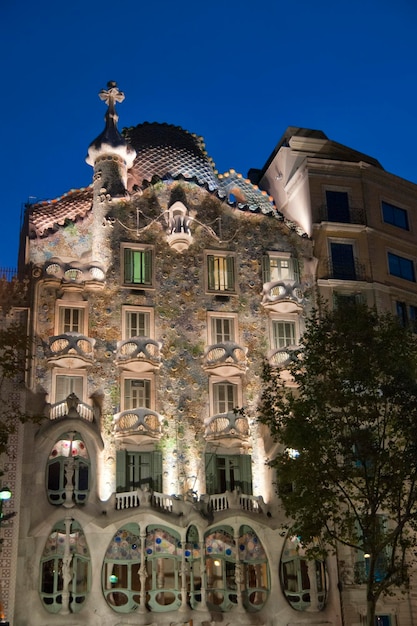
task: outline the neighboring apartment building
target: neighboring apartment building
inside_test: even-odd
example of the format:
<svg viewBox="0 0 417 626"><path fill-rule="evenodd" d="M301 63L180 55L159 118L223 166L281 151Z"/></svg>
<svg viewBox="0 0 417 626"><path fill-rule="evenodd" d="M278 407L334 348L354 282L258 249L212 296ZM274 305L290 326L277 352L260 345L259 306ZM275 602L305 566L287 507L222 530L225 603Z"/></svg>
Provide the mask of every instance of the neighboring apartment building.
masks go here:
<svg viewBox="0 0 417 626"><path fill-rule="evenodd" d="M233 171L218 176L200 138L167 124L141 124L118 133L115 104L124 98L113 82L100 95L107 105L105 131L89 146L88 159L94 170L92 187L74 190L56 200L27 206L20 253L20 275L29 277L31 350L27 383L31 403L45 404L43 422L26 425L21 443L21 487L16 592L2 588L13 626L88 626L249 624L254 626L359 625L365 606L364 589L355 579L355 556L346 553L323 562L306 560L296 538L287 536L284 516L267 463L277 449L264 426L257 423L257 408L262 388L262 366L265 359L285 372L285 365L298 342L317 291L327 299L362 296L371 304L402 313L404 322L412 321L417 302L413 250L416 186L385 173L376 161L327 140L322 133L291 128L261 173L252 171L260 188ZM417 606L410 593L406 601L394 598L380 607L380 625L411 626Z"/></svg>

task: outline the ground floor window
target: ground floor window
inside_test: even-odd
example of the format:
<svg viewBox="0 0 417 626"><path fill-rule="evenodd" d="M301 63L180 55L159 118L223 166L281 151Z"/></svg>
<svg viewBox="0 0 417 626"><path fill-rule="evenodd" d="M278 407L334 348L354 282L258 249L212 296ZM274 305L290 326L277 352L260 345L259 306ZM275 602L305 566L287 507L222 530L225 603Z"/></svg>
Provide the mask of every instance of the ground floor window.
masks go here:
<svg viewBox="0 0 417 626"><path fill-rule="evenodd" d="M182 540L177 531L157 525L150 525L142 535L138 524L128 524L117 531L108 546L103 563L102 582L104 598L115 612L130 613L141 607L152 612L161 612L175 610L187 605L194 609L199 608L205 596L208 607L218 611L228 611L241 602L249 612L259 610L268 597L269 579L267 560L261 542L251 528L242 525L237 535L229 526L215 529L201 538L195 526L190 526ZM203 589L204 578L206 582Z"/></svg>
<svg viewBox="0 0 417 626"><path fill-rule="evenodd" d="M75 521L68 518L57 524L53 529L46 542L41 561L40 594L44 607L51 613L69 612L74 613L80 611L84 604L90 587L91 572L90 567L90 557L84 534L79 524Z"/></svg>

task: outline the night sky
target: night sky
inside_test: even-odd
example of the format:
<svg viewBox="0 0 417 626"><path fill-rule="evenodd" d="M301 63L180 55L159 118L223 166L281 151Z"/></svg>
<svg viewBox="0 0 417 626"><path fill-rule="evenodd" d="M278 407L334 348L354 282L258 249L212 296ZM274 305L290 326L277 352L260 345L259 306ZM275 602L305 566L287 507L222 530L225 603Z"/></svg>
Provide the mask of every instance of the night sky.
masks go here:
<svg viewBox="0 0 417 626"><path fill-rule="evenodd" d="M0 142L2 241L0 256L0 267L15 267L22 209L26 202L53 198L92 182L92 169L84 161L89 143L103 130L105 107L96 94L114 79L127 98L118 107L119 129L146 121L168 122L204 137L207 151L220 173L232 168L246 176L250 167L262 167L288 125L320 129L332 139L377 158L386 170L417 183L417 8L412 0L356 0L336 2L325 0L283 0L193 2L189 0L144 2L140 0L74 0L70 2L46 0L0 0L0 51L3 92L0 102L1 127Z"/></svg>

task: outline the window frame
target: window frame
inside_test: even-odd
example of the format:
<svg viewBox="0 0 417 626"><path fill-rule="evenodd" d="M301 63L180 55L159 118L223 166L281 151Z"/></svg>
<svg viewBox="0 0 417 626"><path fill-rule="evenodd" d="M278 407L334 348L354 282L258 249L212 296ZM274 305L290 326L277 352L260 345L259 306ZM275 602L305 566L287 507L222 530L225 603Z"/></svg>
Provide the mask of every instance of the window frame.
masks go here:
<svg viewBox="0 0 417 626"><path fill-rule="evenodd" d="M84 403L86 402L87 394L87 373L82 370L77 370L62 368L56 368L53 373L52 382L52 393L51 393L53 400L52 404L56 404L59 402L64 402L70 393L75 393L75 391L71 391L63 398L58 399L57 395L58 389L58 378L64 378L71 379L80 378L82 382L82 392L81 397L76 394L80 401Z"/></svg>
<svg viewBox="0 0 417 626"><path fill-rule="evenodd" d="M75 432L73 441L79 441L84 445L86 452L86 457L79 455L65 456L61 455L54 457L49 456L46 467L46 488L48 500L54 506L63 505L66 501L66 492L67 482L66 468L71 457L74 462L72 479L73 481L73 499L76 504L85 504L91 490L91 462L87 447L81 433ZM55 464L59 472L58 479L59 484L56 489L51 487L51 477L50 468ZM87 487L81 490L80 483L80 478L82 470L86 471L87 481ZM68 433L64 431L56 441L52 449L53 450L59 441L65 440L64 437L68 438ZM77 439L74 438L77 434Z"/></svg>
<svg viewBox="0 0 417 626"><path fill-rule="evenodd" d="M332 278L335 280L343 280L345 281L352 280L356 282L360 279L358 268L358 263L357 240L350 238L328 238L328 256L330 263ZM335 264L333 258L332 249L332 245L349 246L352 252L352 267L353 271L350 275L347 271L345 274L335 271ZM335 272L340 275L335 276Z"/></svg>
<svg viewBox="0 0 417 626"><path fill-rule="evenodd" d="M243 403L242 396L242 386L241 379L238 377L223 378L217 377L210 377L209 387L210 409L210 415L212 416L226 414L236 408L242 407ZM234 400L236 403L234 407L227 411L218 411L220 401L217 396L217 391L219 385L233 385L234 391Z"/></svg>
<svg viewBox="0 0 417 626"><path fill-rule="evenodd" d="M290 252L276 251L266 251L263 256L262 261L262 280L264 284L274 282L294 281L298 283L300 282L300 266L299 259L293 256ZM288 262L288 276L283 275L283 267L280 266L278 274L281 274L275 278L272 278L271 261Z"/></svg>
<svg viewBox="0 0 417 626"><path fill-rule="evenodd" d="M409 282L416 282L416 266L415 259L400 255L395 252L388 250L387 253L387 258L388 274L393 277L408 281ZM401 268L401 263L406 262L408 267L412 270L412 278L404 275L405 274ZM390 261L394 261L399 263L399 272L391 271L395 269Z"/></svg>
<svg viewBox="0 0 417 626"><path fill-rule="evenodd" d="M121 391L120 398L121 408L121 412L128 411L132 410L132 411L136 410L140 408L145 408L151 410L155 410L155 385L154 376L147 372L142 375L135 375L133 372L128 371L122 372L120 381ZM127 381L146 381L149 385L149 406L138 406L134 408L127 406L126 397L126 385Z"/></svg>
<svg viewBox="0 0 417 626"><path fill-rule="evenodd" d="M158 450L141 450L123 449L116 452L116 491L120 493L131 491L135 491L139 488L143 488L144 485L148 484L150 489L158 492L162 492L163 476L163 465L162 452ZM147 458L149 470L149 476L135 480L135 476L128 476L132 473L129 468L133 466L133 473L136 473L135 468L140 468L144 464L139 461L143 457ZM130 457L134 457L140 462L132 463Z"/></svg>
<svg viewBox="0 0 417 626"><path fill-rule="evenodd" d="M154 263L154 246L146 244L136 244L122 241L120 251L121 281L123 286L133 289L154 289L155 283L155 278L154 274L155 270ZM127 280L126 273L127 275L127 262L126 258L129 250L132 253L139 252L147 256L147 261L142 262L146 265L146 263L150 263L150 269L146 270L145 266L144 273L149 272L149 278L147 278L145 274L145 279L139 282L135 282L134 280ZM134 267L134 262L132 262L132 267Z"/></svg>
<svg viewBox="0 0 417 626"><path fill-rule="evenodd" d="M214 327L217 320L230 320L233 326L231 334L231 338L228 340L235 343L239 343L238 323L238 313L233 313L215 312L209 311L211 312L207 312L207 341L208 345L215 345L220 343L224 343L226 340L218 341ZM223 335L225 334L223 331Z"/></svg>
<svg viewBox="0 0 417 626"><path fill-rule="evenodd" d="M409 213L408 209L406 209L390 202L381 199L381 210L382 220L384 224L387 224L395 227L409 232L410 230Z"/></svg>
<svg viewBox="0 0 417 626"><path fill-rule="evenodd" d="M232 251L214 250L205 250L205 289L207 293L226 296L236 294L237 290L236 254ZM226 267L218 269L214 268L215 259L223 260L225 261ZM213 261L213 276L211 276L212 269L210 266ZM229 287L229 273L231 276L230 280L232 284ZM219 286L214 285L217 281ZM228 262L230 267L227 267Z"/></svg>
<svg viewBox="0 0 417 626"><path fill-rule="evenodd" d="M351 206L350 189L326 187L324 190L325 203L327 216L326 217L328 222L337 223L351 223ZM342 209L334 207L330 208L329 195L327 194L343 194L347 200L347 206ZM337 217L343 217L342 213L347 210L347 213L344 213L344 215L348 219L334 219ZM336 212L330 216L332 210L333 211ZM339 215L336 215L337 211L340 211Z"/></svg>
<svg viewBox="0 0 417 626"><path fill-rule="evenodd" d="M298 345L300 336L299 321L298 316L294 315L295 316L286 315L285 318L276 316L271 317L269 326L270 342L271 349L276 350L282 350L291 345ZM276 334L274 331L275 326L282 323L283 324L292 324L294 331L294 342L290 343L280 346L276 345Z"/></svg>
<svg viewBox="0 0 417 626"><path fill-rule="evenodd" d="M130 305L122 305L122 339L125 340L138 336L144 336L153 339L155 334L154 331L154 309L150 307L142 307ZM129 334L128 329L129 329L128 316L133 313L142 314L148 318L147 324L149 330L148 334L140 335L133 335Z"/></svg>
<svg viewBox="0 0 417 626"><path fill-rule="evenodd" d="M88 337L88 302L84 301L76 302L61 299L56 301L55 312L55 322L54 329L55 335L67 334L68 333L75 332ZM77 310L82 313L82 318L79 324L80 328L78 331L64 329L65 322L62 320L66 310Z"/></svg>

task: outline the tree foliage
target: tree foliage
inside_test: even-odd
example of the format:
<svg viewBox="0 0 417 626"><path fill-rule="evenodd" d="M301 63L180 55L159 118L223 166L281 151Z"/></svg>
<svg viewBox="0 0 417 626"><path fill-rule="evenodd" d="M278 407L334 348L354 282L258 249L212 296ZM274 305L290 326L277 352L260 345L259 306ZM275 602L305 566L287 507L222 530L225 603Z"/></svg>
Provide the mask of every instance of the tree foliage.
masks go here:
<svg viewBox="0 0 417 626"><path fill-rule="evenodd" d="M15 431L19 421L25 421L27 417L22 407L21 392L24 388L25 366L28 344L26 329L22 324L15 323L8 325L0 326L0 454L7 451L9 436Z"/></svg>
<svg viewBox="0 0 417 626"><path fill-rule="evenodd" d="M298 359L288 367L296 384L290 388L282 382L280 371L265 365L264 380L265 384L260 413L260 420L269 426L273 436L281 444L279 453L271 462L277 473L279 495L294 530L309 545L333 546L340 542L354 549L357 560L362 562L361 581L367 584L368 624L373 626L377 599L397 586L406 585L417 519L417 339L391 315L380 315L364 306L352 304L339 309L315 314L307 324Z"/></svg>

